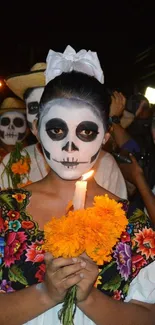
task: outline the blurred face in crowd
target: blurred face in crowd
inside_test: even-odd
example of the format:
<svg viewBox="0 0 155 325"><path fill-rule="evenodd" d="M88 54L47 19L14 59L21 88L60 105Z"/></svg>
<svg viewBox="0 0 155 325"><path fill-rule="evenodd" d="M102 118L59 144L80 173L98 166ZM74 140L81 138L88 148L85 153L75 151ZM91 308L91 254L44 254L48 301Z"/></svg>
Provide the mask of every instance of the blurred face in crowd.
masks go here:
<svg viewBox="0 0 155 325"><path fill-rule="evenodd" d="M3 143L7 145L14 145L17 143L15 142L20 142L24 139L26 135L26 131L27 127L26 119L25 115L17 111L10 111L12 112L7 112L1 115L0 118L0 138Z"/></svg>
<svg viewBox="0 0 155 325"><path fill-rule="evenodd" d="M44 88L45 87L37 87L39 88L34 88L30 93L25 100L26 106L26 112L27 120L29 127L33 133L33 121L37 118L38 112L39 104Z"/></svg>

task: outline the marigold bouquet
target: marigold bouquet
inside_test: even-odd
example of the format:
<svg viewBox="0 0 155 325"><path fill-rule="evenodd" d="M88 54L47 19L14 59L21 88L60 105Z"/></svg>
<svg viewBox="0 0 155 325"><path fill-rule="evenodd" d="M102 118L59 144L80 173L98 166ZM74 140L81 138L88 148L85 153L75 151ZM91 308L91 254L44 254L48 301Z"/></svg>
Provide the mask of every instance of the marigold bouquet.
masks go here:
<svg viewBox="0 0 155 325"><path fill-rule="evenodd" d="M102 265L106 262L110 262L112 258L113 247L114 247L125 229L128 223L125 212L122 208L122 204L117 202L106 195L104 196L98 196L94 197L94 206L80 210L70 211L65 215L60 218L53 217L50 222L46 223L44 227L45 237L44 249L52 254L55 258L60 257L68 258L69 257L76 257L80 255L84 252L94 261L99 265ZM76 307L76 288L74 285L68 292L65 298L63 306L59 313L59 318L63 325L73 325L75 309Z"/></svg>

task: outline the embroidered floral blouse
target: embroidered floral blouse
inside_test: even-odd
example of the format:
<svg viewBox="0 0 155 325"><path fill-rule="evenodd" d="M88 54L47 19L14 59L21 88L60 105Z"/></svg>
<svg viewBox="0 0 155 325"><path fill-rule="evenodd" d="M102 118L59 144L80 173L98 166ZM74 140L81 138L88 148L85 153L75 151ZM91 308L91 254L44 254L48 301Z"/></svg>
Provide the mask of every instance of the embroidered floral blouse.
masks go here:
<svg viewBox="0 0 155 325"><path fill-rule="evenodd" d="M36 283L43 281L45 272L44 253L42 246L44 239L44 233L39 229L38 225L27 212L26 209L32 193L22 189L15 190L11 189L9 190L0 192L0 292L11 292L22 289ZM136 210L134 214L129 219L129 224L114 249L113 257L111 262L99 267L99 275L96 283L96 287L103 292L117 300L124 300L127 294L130 283L140 270L155 260L155 232L151 226L149 218L140 210ZM127 212L128 206L128 201L119 201L123 203L123 207Z"/></svg>

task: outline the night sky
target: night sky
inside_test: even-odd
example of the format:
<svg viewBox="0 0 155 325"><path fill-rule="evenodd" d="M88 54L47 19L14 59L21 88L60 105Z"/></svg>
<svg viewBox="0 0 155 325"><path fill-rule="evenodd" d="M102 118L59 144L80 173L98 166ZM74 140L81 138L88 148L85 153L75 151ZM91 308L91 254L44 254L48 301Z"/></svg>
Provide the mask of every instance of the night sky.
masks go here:
<svg viewBox="0 0 155 325"><path fill-rule="evenodd" d="M112 1L103 2L101 7L98 1L93 1L92 6L90 2L78 1L74 1L69 5L67 1L56 1L56 3L42 0L41 6L38 1L9 1L1 3L0 12L0 25L1 29L0 38L0 75L2 79L11 74L29 71L33 64L46 60L47 52L51 49L62 52L69 43L77 51L83 48L97 52L105 75L105 81L109 88L121 90L127 95L131 93L136 86L139 91L143 88L150 82L155 85L155 76L140 80L143 75L150 73L150 64L155 68L152 64L155 62L155 55L154 44L155 42L154 5L150 5L149 1L123 1L123 4L117 0L114 5ZM146 59L137 64L134 64L138 54L150 48ZM7 88L0 90L1 94L1 98L7 95Z"/></svg>

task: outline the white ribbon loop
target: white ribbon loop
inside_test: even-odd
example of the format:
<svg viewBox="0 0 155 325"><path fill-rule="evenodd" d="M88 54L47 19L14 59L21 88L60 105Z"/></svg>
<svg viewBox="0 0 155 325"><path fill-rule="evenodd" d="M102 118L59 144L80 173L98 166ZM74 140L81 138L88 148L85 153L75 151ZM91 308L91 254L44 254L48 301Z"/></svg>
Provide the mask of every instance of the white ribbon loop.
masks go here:
<svg viewBox="0 0 155 325"><path fill-rule="evenodd" d="M46 61L47 63L47 67L45 73L46 80L46 84L51 80L60 75L64 72L70 72L74 70L75 71L86 73L87 75L94 76L99 82L103 84L104 82L104 78L103 71L101 68L101 66L96 52L81 50L80 51L76 53L74 49L70 46L68 45L63 53L56 52L52 50L49 50Z"/></svg>

